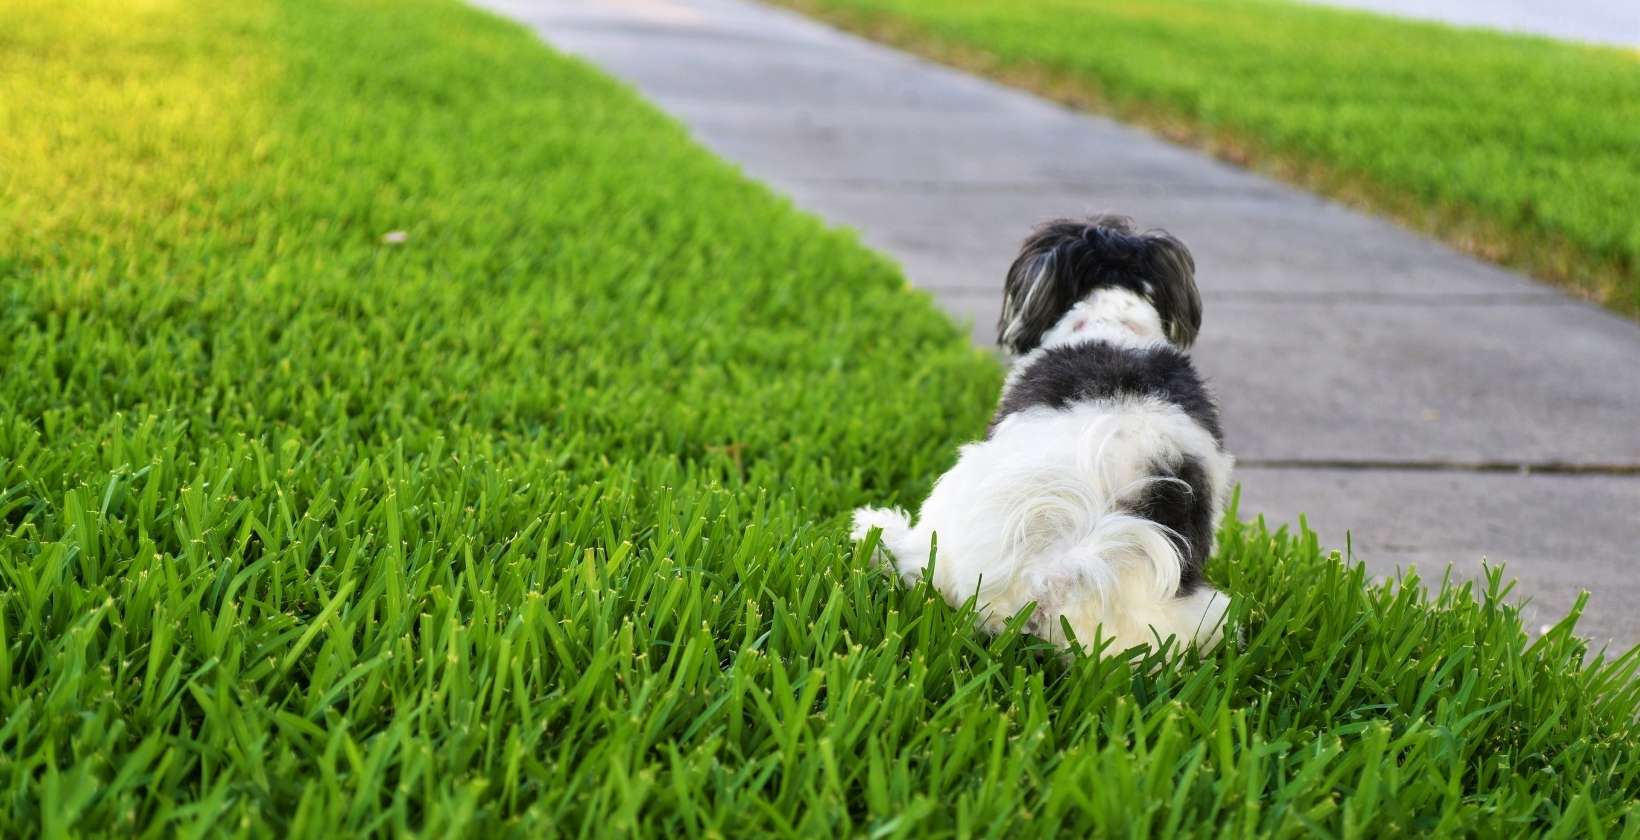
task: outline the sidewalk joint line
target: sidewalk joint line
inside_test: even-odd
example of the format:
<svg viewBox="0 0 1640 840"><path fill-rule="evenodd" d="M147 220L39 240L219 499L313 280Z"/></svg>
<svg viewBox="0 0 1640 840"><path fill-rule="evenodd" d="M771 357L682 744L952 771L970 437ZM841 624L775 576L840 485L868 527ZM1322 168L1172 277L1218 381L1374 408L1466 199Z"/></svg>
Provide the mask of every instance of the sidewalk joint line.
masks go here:
<svg viewBox="0 0 1640 840"><path fill-rule="evenodd" d="M1304 304L1313 305L1343 303L1369 305L1495 306L1536 305L1566 306L1577 302L1563 295L1544 292L1401 292L1302 290L1282 291L1223 290L1205 292L1204 296L1208 301L1230 304Z"/></svg>
<svg viewBox="0 0 1640 840"><path fill-rule="evenodd" d="M1551 460L1535 461L1480 460L1474 461L1370 459L1292 458L1239 458L1237 467L1256 469L1275 469L1462 473L1567 476L1640 477L1640 462L1614 463L1589 463Z"/></svg>

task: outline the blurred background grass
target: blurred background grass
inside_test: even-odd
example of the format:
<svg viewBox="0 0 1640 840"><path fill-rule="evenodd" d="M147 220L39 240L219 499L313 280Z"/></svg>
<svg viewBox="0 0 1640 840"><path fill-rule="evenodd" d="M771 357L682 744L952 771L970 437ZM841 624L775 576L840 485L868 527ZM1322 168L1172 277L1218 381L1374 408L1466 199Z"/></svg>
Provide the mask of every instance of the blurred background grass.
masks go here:
<svg viewBox="0 0 1640 840"><path fill-rule="evenodd" d="M1394 218L1475 254L1534 273L1631 317L1640 317L1640 52L1391 18L1281 0L778 0L855 31L1094 110L1105 111L1178 140Z"/></svg>

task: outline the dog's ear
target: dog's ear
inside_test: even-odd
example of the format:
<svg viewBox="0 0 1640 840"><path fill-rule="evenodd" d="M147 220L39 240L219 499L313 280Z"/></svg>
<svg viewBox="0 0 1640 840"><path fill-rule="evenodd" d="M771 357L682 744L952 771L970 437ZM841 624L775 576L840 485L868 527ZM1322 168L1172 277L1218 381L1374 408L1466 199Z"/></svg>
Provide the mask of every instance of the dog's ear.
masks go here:
<svg viewBox="0 0 1640 840"><path fill-rule="evenodd" d="M1138 237L1143 241L1140 274L1144 281L1148 298L1160 317L1171 343L1182 349L1190 347L1198 335L1202 318L1202 302L1194 277L1195 264L1192 255L1183 243L1163 231L1154 231Z"/></svg>
<svg viewBox="0 0 1640 840"><path fill-rule="evenodd" d="M1029 237L1009 269L1005 280L1002 310L998 325L998 344L1015 355L1027 353L1039 344L1043 336L1076 301L1074 282L1067 282L1071 267L1065 264L1066 231L1050 230L1057 225L1044 225Z"/></svg>

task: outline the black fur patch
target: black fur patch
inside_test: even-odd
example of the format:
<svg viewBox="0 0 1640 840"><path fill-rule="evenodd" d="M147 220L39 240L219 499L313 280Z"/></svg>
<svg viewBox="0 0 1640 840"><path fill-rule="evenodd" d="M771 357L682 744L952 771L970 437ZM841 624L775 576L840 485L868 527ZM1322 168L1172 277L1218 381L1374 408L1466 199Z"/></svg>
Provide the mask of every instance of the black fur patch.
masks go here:
<svg viewBox="0 0 1640 840"><path fill-rule="evenodd" d="M1156 397L1179 406L1190 418L1207 430L1222 447L1223 437L1216 406L1187 355L1170 347L1143 349L1125 348L1097 341L1051 348L1029 364L1005 391L987 435L1009 414L1039 405L1061 410L1079 401L1125 397Z"/></svg>
<svg viewBox="0 0 1640 840"><path fill-rule="evenodd" d="M1212 492L1204 467L1196 458L1186 456L1176 467L1159 463L1153 467L1154 476L1168 480L1153 482L1131 505L1132 512L1175 531L1181 540L1181 576L1177 595L1184 598L1203 583L1203 570L1210 554L1215 532L1212 507Z"/></svg>

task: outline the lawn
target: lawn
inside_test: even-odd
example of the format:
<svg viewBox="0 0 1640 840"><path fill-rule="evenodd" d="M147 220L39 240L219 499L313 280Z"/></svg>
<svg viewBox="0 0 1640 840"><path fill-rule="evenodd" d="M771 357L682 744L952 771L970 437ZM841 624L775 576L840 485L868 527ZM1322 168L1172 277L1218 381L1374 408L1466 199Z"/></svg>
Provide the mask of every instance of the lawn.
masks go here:
<svg viewBox="0 0 1640 840"><path fill-rule="evenodd" d="M1640 52L1414 22L1284 0L779 0L843 26L1083 107L1108 112L1173 138L1399 220L1478 255L1535 273L1631 317L1640 318Z"/></svg>
<svg viewBox="0 0 1640 840"><path fill-rule="evenodd" d="M1496 576L1486 588L1371 585L1362 568L1321 552L1311 535L1229 521L1209 576L1237 596L1232 643L1207 656L1063 658L1015 632L990 640L928 590L897 588L846 541L846 511L865 501L913 502L985 422L1001 372L884 261L716 161L637 97L583 65L553 55L522 30L446 0L215 3L207 0L11 0L0 7L0 718L0 836L325 836L412 831L428 835L896 835L1052 833L1378 836L1399 831L1640 833L1640 657L1597 657L1564 624L1529 641Z"/></svg>

